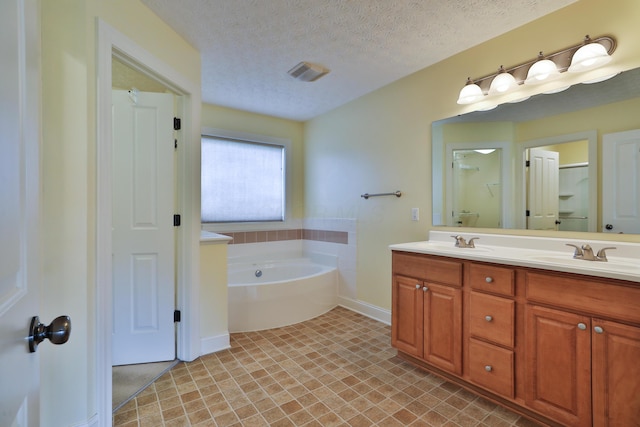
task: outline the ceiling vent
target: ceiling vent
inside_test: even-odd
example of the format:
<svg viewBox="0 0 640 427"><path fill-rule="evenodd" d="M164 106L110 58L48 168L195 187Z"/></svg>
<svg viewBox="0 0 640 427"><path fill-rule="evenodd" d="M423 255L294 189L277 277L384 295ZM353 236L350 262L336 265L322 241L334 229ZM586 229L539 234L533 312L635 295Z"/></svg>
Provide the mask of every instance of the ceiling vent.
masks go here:
<svg viewBox="0 0 640 427"><path fill-rule="evenodd" d="M300 62L295 66L288 71L288 74L298 80L308 82L312 82L327 74L330 71L319 65L313 64L306 62Z"/></svg>

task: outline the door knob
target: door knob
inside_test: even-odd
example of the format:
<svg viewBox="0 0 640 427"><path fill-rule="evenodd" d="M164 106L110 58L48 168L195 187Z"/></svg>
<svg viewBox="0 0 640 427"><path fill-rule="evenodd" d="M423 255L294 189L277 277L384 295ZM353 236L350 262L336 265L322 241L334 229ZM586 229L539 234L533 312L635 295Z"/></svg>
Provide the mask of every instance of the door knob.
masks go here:
<svg viewBox="0 0 640 427"><path fill-rule="evenodd" d="M71 330L71 321L69 316L60 316L53 320L50 325L46 326L41 323L38 316L34 316L31 321L28 340L29 340L29 352L35 352L39 343L48 338L52 343L57 345L66 343L69 338Z"/></svg>

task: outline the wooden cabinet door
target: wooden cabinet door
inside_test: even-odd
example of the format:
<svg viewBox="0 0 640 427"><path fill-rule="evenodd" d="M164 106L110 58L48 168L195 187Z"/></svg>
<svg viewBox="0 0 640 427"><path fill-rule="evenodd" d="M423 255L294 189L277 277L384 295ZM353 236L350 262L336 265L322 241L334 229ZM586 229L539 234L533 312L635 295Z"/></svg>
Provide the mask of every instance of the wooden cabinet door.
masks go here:
<svg viewBox="0 0 640 427"><path fill-rule="evenodd" d="M450 372L461 375L462 356L462 293L461 289L424 282L427 289L423 288L424 302L424 359L432 364Z"/></svg>
<svg viewBox="0 0 640 427"><path fill-rule="evenodd" d="M640 426L640 328L602 320L594 319L592 323L592 335L593 357L592 363L593 375L593 402L594 426Z"/></svg>
<svg viewBox="0 0 640 427"><path fill-rule="evenodd" d="M422 281L394 274L392 288L392 319L391 342L392 346L405 353L418 357L422 357L423 353L423 285Z"/></svg>
<svg viewBox="0 0 640 427"><path fill-rule="evenodd" d="M528 406L567 426L591 426L591 348L590 317L536 306L528 305L525 309L525 343L526 347L525 358L526 379L525 388L525 401Z"/></svg>

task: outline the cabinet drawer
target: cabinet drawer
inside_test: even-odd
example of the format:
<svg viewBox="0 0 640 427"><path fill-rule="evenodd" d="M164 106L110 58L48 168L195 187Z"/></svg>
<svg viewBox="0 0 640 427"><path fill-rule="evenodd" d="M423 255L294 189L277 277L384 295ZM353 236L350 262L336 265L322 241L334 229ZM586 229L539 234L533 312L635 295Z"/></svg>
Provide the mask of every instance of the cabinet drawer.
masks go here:
<svg viewBox="0 0 640 427"><path fill-rule="evenodd" d="M472 339L469 341L469 377L471 381L477 384L508 398L513 398L514 392L514 352L509 350Z"/></svg>
<svg viewBox="0 0 640 427"><path fill-rule="evenodd" d="M472 263L469 268L469 279L471 288L509 296L514 296L514 270L510 268L498 267L491 265L476 264Z"/></svg>
<svg viewBox="0 0 640 427"><path fill-rule="evenodd" d="M480 338L508 347L512 348L514 344L514 327L515 303L513 300L475 292L471 292L469 303L469 330L471 335L475 337Z"/></svg>
<svg viewBox="0 0 640 427"><path fill-rule="evenodd" d="M462 286L462 263L457 261L442 259L438 257L426 255L393 252L392 259L393 267L393 273L417 278L428 281L455 286Z"/></svg>
<svg viewBox="0 0 640 427"><path fill-rule="evenodd" d="M526 275L526 291L527 301L543 303L588 313L594 315L610 317L616 319L640 324L640 286L633 285L629 286L620 285L609 279L594 279L572 275L565 275L528 271Z"/></svg>

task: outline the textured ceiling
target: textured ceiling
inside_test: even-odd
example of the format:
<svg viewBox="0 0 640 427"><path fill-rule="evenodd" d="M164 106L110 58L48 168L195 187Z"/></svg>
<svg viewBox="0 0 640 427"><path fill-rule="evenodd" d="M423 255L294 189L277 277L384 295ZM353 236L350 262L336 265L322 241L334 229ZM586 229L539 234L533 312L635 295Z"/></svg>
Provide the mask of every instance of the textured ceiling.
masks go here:
<svg viewBox="0 0 640 427"><path fill-rule="evenodd" d="M296 120L307 120L466 49L568 5L577 0L179 0L141 0L199 51L202 57L202 102ZM302 60L331 69L329 74L313 83L296 81L286 72Z"/></svg>

